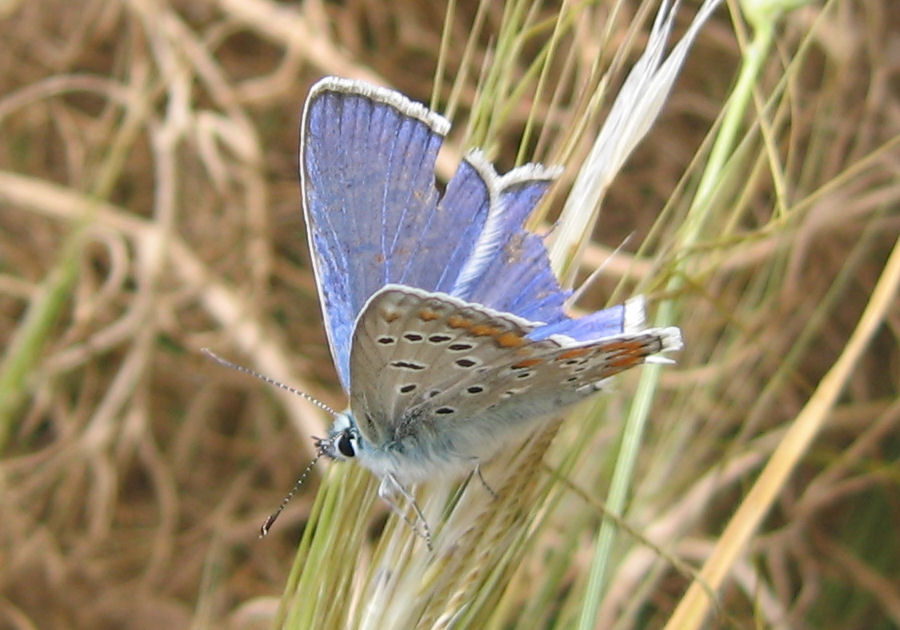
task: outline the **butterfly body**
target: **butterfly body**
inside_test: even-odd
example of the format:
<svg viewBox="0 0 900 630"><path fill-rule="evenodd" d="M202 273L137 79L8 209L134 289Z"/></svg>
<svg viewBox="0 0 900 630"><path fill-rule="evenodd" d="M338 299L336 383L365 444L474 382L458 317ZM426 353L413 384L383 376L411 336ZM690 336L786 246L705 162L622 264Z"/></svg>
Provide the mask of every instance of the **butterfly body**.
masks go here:
<svg viewBox="0 0 900 630"><path fill-rule="evenodd" d="M682 346L678 328L644 329L641 299L574 319L564 311L570 293L560 287L550 267L543 240L522 226L559 171L529 164L500 177L479 151L468 153L441 196L434 183L434 161L449 123L437 114L391 90L343 79L325 78L311 89L301 126L300 177L309 240L327 332L338 375L351 402L348 411L339 415L327 437L318 441L319 453L337 459L355 459L382 478L382 495L407 483L473 470L507 444L525 438L543 419L599 391L610 376Z"/></svg>

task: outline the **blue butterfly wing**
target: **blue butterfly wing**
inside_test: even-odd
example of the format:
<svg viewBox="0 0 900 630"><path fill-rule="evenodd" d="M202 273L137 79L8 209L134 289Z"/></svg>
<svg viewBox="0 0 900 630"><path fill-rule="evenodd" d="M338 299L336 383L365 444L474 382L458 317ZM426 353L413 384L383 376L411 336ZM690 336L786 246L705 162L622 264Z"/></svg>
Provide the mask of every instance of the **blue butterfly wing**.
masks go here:
<svg viewBox="0 0 900 630"><path fill-rule="evenodd" d="M485 178L482 164L467 158L463 160L454 176L448 184L426 233L415 235L414 251L406 274L397 281L403 284L431 291L450 292L467 260L471 257L485 225L492 203L491 192Z"/></svg>
<svg viewBox="0 0 900 630"><path fill-rule="evenodd" d="M540 201L557 174L557 170L544 168L537 165L525 165L496 180L493 186L497 202L493 204L483 237L450 293L457 297L544 324L530 334L529 339L540 340L558 334L580 341L589 341L637 329L643 324L643 314L637 302L629 310L622 304L579 318L570 318L565 312L564 306L571 293L561 288L552 270L543 238L525 229L524 223Z"/></svg>
<svg viewBox="0 0 900 630"><path fill-rule="evenodd" d="M327 332L337 370L345 389L349 390L349 360L351 336L356 317L368 299L385 284L398 283L429 290L449 289L476 244L491 205L488 188L478 166L465 160L448 185L441 202L434 181L434 165L443 137L449 128L447 120L394 91L351 80L329 77L318 82L310 91L301 127L300 178L309 240Z"/></svg>
<svg viewBox="0 0 900 630"><path fill-rule="evenodd" d="M485 228L476 247L449 293L460 298L536 321L547 321L557 316L567 295L560 287L550 267L545 248L540 238L524 229L523 225L549 187L557 173L557 169L546 169L538 165L527 165L516 169L503 177L498 177L479 152L469 154L470 161L483 164L482 168L493 202Z"/></svg>

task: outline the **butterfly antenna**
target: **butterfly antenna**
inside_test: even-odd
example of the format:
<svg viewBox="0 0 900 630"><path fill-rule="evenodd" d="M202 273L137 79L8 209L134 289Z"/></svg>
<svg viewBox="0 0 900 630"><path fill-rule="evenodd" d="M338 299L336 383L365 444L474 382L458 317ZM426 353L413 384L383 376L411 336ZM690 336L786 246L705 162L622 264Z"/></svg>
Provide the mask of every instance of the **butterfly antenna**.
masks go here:
<svg viewBox="0 0 900 630"><path fill-rule="evenodd" d="M224 366L255 377L271 385L275 386L298 396L304 399L336 417L339 414L327 405L308 394L288 385L282 383L244 366L236 364L219 356L207 348L202 348L201 351L218 363Z"/></svg>
<svg viewBox="0 0 900 630"><path fill-rule="evenodd" d="M219 356L207 348L202 348L202 352L221 365L255 377L267 383L299 396L334 416L339 415L326 404L316 399L310 395L295 388L282 383L244 366L236 364ZM279 506L261 525L259 537L262 538L266 536L274 523L302 485L312 469L321 457L323 453L320 449L316 455L301 474L291 489L283 499Z"/></svg>
<svg viewBox="0 0 900 630"><path fill-rule="evenodd" d="M264 538L268 533L276 520L291 500L302 485L310 472L320 458L321 454L317 454L301 474L291 489L283 499L279 506L263 523L260 528L259 538Z"/></svg>
<svg viewBox="0 0 900 630"><path fill-rule="evenodd" d="M581 299L589 286L596 280L606 267L612 258L621 252L624 247L631 239L635 232L633 232L626 236L623 240L598 268L593 271L589 276L572 294L566 301L564 305L565 308L570 308Z"/></svg>

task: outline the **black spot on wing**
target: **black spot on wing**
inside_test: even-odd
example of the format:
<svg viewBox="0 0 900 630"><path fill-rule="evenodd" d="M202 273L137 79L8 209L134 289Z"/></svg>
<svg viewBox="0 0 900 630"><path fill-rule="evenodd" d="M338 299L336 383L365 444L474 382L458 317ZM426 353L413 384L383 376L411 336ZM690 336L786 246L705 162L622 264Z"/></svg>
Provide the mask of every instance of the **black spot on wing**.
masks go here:
<svg viewBox="0 0 900 630"><path fill-rule="evenodd" d="M426 370L428 366L424 364L406 360L398 360L390 363L391 367L405 370L418 371Z"/></svg>

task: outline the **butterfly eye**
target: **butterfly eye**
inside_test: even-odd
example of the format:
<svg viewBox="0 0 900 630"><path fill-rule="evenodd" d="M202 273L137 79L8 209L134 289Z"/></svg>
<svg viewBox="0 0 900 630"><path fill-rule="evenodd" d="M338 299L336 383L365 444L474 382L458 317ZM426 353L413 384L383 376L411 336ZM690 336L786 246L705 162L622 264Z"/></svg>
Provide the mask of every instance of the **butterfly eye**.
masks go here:
<svg viewBox="0 0 900 630"><path fill-rule="evenodd" d="M355 457L356 453L352 437L348 432L344 432L338 439L337 444L337 448L340 453L346 457L350 458Z"/></svg>

